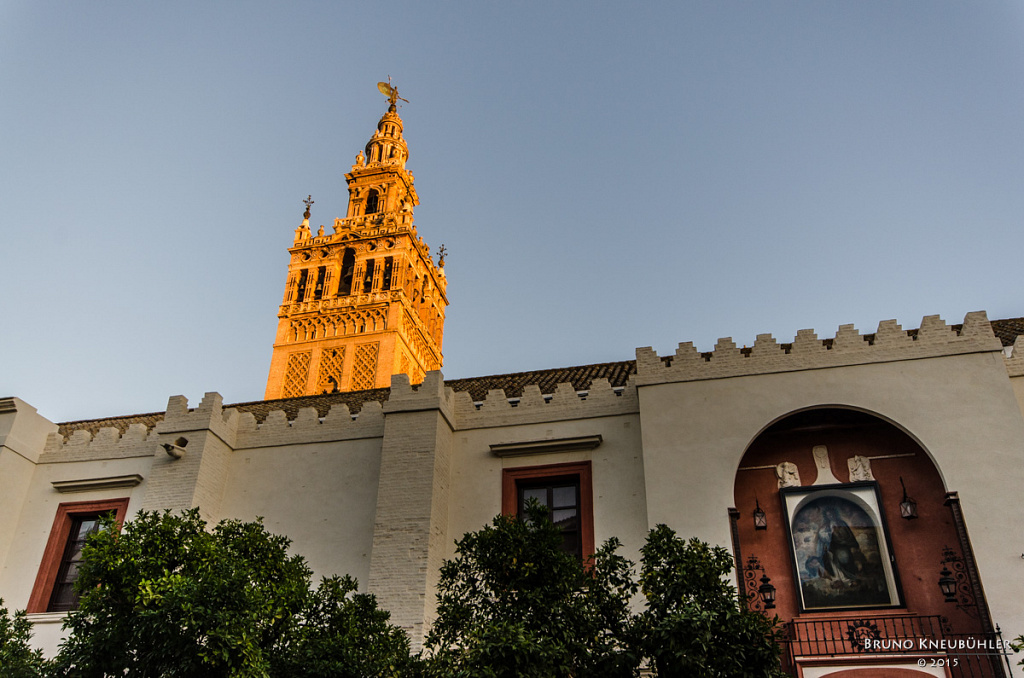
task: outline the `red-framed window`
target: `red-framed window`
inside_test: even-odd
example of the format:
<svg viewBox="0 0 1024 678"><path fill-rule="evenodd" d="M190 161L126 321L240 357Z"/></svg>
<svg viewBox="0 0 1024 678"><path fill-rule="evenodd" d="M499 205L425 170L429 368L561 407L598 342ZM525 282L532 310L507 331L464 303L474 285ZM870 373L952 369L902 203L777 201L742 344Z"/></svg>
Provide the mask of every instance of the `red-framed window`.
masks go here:
<svg viewBox="0 0 1024 678"><path fill-rule="evenodd" d="M565 550L578 556L584 561L594 554L593 503L591 462L578 462L503 469L502 484L502 514L520 516L527 499L534 498L547 507L554 523L562 529Z"/></svg>
<svg viewBox="0 0 1024 678"><path fill-rule="evenodd" d="M123 523L127 513L129 498L111 500L61 503L58 508L34 586L26 609L28 613L58 612L74 609L77 605L77 596L72 588L87 535L97 530L100 516L113 513L118 524Z"/></svg>

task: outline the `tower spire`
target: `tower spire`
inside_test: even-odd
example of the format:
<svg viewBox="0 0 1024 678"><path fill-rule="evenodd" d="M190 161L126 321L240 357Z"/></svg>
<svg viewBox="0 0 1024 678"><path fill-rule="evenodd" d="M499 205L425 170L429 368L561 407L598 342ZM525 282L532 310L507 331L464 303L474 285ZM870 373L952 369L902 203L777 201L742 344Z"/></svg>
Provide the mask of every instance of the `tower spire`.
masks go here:
<svg viewBox="0 0 1024 678"><path fill-rule="evenodd" d="M307 197L303 222L289 251L291 258L265 397L269 399L390 386L391 375L405 372L413 383L420 383L426 371L440 369L444 318L447 305L443 250L436 266L413 221L413 210L419 203L412 173L405 169L409 154L395 102L403 99L389 82L377 86L388 97L389 107L379 120L375 131L345 176L349 194L346 216L334 220L333 234L312 234L309 228L311 196Z"/></svg>

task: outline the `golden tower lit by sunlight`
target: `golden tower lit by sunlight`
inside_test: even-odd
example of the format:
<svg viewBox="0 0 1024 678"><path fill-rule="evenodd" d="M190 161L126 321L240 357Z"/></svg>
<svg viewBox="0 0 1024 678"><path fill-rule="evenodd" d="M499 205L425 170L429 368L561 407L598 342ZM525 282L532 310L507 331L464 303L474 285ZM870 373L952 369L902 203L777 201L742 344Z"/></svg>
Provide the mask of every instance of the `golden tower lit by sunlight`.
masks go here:
<svg viewBox="0 0 1024 678"><path fill-rule="evenodd" d="M383 82L378 86L389 98L390 106L377 125L377 129L345 177L349 193L347 216L334 220L333 233L325 235L323 226L314 234L309 227L311 197L290 250L290 262L265 396L269 399L388 387L393 374L406 373L414 384L421 382L425 372L442 366L442 334L447 303L443 245L436 264L413 222L413 208L419 204L412 173L407 170L408 149L402 134L404 125L396 110L398 90Z"/></svg>

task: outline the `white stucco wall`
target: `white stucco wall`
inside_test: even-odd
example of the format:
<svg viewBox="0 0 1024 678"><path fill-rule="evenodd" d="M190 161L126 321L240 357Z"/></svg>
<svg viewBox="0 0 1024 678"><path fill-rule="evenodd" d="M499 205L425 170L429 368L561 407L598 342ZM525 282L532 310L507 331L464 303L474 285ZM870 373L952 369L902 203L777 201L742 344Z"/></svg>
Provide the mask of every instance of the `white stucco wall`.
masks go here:
<svg viewBox="0 0 1024 678"><path fill-rule="evenodd" d="M368 578L380 465L381 438L362 439L243 449L234 452L229 463L229 479L222 502L222 517L250 521L262 515L266 529L272 533L287 535L292 541L291 551L303 555L314 572L314 583L324 576L349 574L359 580L361 590L365 591Z"/></svg>

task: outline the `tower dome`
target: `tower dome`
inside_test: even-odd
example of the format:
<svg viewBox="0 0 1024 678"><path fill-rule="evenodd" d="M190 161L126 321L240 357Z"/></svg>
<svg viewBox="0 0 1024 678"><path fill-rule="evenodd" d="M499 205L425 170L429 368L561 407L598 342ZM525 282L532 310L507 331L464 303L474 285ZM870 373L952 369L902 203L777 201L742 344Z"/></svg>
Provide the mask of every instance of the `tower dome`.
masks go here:
<svg viewBox="0 0 1024 678"><path fill-rule="evenodd" d="M377 130L365 146L366 163L397 164L403 168L408 157L408 148L402 135L403 124L401 119L397 113L395 104L391 104L388 110L382 117L378 123Z"/></svg>

